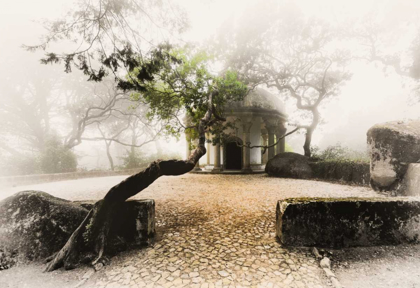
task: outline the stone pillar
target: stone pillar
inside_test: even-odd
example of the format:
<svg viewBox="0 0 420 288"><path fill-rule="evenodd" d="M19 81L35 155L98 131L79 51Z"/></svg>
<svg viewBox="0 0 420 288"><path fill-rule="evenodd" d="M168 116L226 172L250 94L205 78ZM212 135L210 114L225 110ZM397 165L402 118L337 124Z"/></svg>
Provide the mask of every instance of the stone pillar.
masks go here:
<svg viewBox="0 0 420 288"><path fill-rule="evenodd" d="M262 131L263 146L267 146L268 144L268 132L265 130ZM264 151L266 152L262 155L262 164L266 164L268 161L268 151Z"/></svg>
<svg viewBox="0 0 420 288"><path fill-rule="evenodd" d="M250 148L244 146L243 149L243 160L242 171L245 172L252 172L250 164ZM243 136L242 140L244 145L250 145L250 131L252 124L251 119L247 119L247 121L243 123Z"/></svg>
<svg viewBox="0 0 420 288"><path fill-rule="evenodd" d="M188 158L191 154L191 140L187 134L186 136L186 158Z"/></svg>
<svg viewBox="0 0 420 288"><path fill-rule="evenodd" d="M194 171L202 171L202 170L199 165L199 160L198 160L193 170ZM198 144L198 140L194 141L196 142L196 147Z"/></svg>
<svg viewBox="0 0 420 288"><path fill-rule="evenodd" d="M221 161L220 144L216 144L215 147L215 152L214 165L214 169L213 167L212 172L220 172L222 170L221 167Z"/></svg>
<svg viewBox="0 0 420 288"><path fill-rule="evenodd" d="M284 138L280 140L276 146L276 154L278 154L284 152L285 152L285 138ZM287 128L283 127L281 127L276 130L276 138L278 139L284 135L286 134Z"/></svg>
<svg viewBox="0 0 420 288"><path fill-rule="evenodd" d="M206 151L207 155L207 165L210 165L210 158L211 156L210 157L211 152L210 154L211 148L210 150L211 146L211 143L209 138L210 134L208 132L207 137L207 143L206 147L207 153Z"/></svg>
<svg viewBox="0 0 420 288"><path fill-rule="evenodd" d="M274 142L274 138L275 130L276 126L272 125L266 125L266 128L268 132L268 145L272 145L276 142ZM269 160L275 156L275 146L268 148L268 160Z"/></svg>
<svg viewBox="0 0 420 288"><path fill-rule="evenodd" d="M278 131L279 125L280 124L281 125L280 127L284 127L278 122L280 122L278 118L266 118L264 119L266 130L267 128L268 134L268 145L272 145L275 143L274 140L274 135L277 134L277 129ZM275 156L277 151L276 151L275 147L272 147L268 148L268 160L269 160Z"/></svg>
<svg viewBox="0 0 420 288"><path fill-rule="evenodd" d="M252 126L250 130L250 141L252 146L262 145L261 136L261 118L259 117L253 117L252 120ZM254 169L259 169L261 168L262 160L262 156L261 151L263 151L259 148L252 148L254 149L250 149L250 161L251 169L256 170Z"/></svg>

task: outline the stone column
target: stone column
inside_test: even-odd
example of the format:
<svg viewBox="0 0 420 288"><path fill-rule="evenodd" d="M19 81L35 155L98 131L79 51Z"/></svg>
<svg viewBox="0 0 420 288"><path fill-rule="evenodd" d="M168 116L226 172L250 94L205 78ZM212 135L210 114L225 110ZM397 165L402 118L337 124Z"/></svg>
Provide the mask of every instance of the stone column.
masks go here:
<svg viewBox="0 0 420 288"><path fill-rule="evenodd" d="M187 134L186 137L186 158L188 158L191 154L191 147L190 149L191 144L191 140Z"/></svg>
<svg viewBox="0 0 420 288"><path fill-rule="evenodd" d="M280 140L276 146L276 154L278 154L284 152L285 152L285 138L284 138ZM279 127L276 131L276 135L277 139L278 139L284 135L286 134L287 128L283 127Z"/></svg>
<svg viewBox="0 0 420 288"><path fill-rule="evenodd" d="M202 171L202 170L199 165L199 160L198 160L193 170L194 171ZM198 140L195 141L196 147L198 144Z"/></svg>
<svg viewBox="0 0 420 288"><path fill-rule="evenodd" d="M268 132L265 130L262 131L263 146L267 146L268 144ZM265 151L265 152L262 157L262 164L266 164L268 160L268 151Z"/></svg>
<svg viewBox="0 0 420 288"><path fill-rule="evenodd" d="M276 142L274 142L274 138L275 130L276 126L270 125L266 125L266 128L268 132L268 145L272 145ZM275 147L273 146L268 148L268 160L269 160L275 156Z"/></svg>
<svg viewBox="0 0 420 288"><path fill-rule="evenodd" d="M242 140L244 145L250 145L250 131L252 124L252 119L247 119L243 124L243 136ZM243 149L243 160L242 171L245 172L252 172L252 170L250 164L250 148L244 146Z"/></svg>
<svg viewBox="0 0 420 288"><path fill-rule="evenodd" d="M206 138L208 142L207 143L206 147L207 153L206 151L207 155L207 165L210 165L210 159L211 155L210 157L211 152L210 154L211 145L210 138L209 140L210 133L208 133Z"/></svg>
<svg viewBox="0 0 420 288"><path fill-rule="evenodd" d="M278 118L266 118L264 119L266 130L267 128L268 134L268 145L272 145L275 143L274 140L274 136L276 133L277 128L278 130L279 120ZM268 148L268 160L269 160L275 156L276 152L274 145L273 147Z"/></svg>
<svg viewBox="0 0 420 288"><path fill-rule="evenodd" d="M216 144L215 147L215 152L214 165L214 169L213 167L212 172L216 172L216 173L221 171L221 161L220 144Z"/></svg>

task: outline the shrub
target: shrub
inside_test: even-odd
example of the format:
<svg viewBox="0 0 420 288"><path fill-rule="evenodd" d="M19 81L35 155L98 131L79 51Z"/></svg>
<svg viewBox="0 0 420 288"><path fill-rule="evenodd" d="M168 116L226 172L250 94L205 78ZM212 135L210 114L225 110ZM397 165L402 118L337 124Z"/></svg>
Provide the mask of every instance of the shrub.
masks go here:
<svg viewBox="0 0 420 288"><path fill-rule="evenodd" d="M77 159L75 154L70 150L66 148L56 136L52 136L46 141L45 150L41 153L40 160L40 165L42 173L61 173L72 172L76 171L77 167Z"/></svg>
<svg viewBox="0 0 420 288"><path fill-rule="evenodd" d="M318 160L326 161L353 161L360 162L369 163L370 160L368 156L367 151L363 152L351 149L347 147L343 147L339 142L335 145L331 145L322 151L316 146L311 147L312 161L320 161Z"/></svg>
<svg viewBox="0 0 420 288"><path fill-rule="evenodd" d="M359 161L343 160L327 160L323 161L310 162L309 165L312 167L313 177L320 179L333 180L356 184L361 185L368 185L370 180L370 168L369 163Z"/></svg>

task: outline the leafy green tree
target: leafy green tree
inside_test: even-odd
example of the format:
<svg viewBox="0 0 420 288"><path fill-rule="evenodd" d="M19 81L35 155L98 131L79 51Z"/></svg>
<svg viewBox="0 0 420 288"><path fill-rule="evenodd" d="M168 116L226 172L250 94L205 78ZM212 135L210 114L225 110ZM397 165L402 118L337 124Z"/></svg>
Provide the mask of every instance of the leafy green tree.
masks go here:
<svg viewBox="0 0 420 288"><path fill-rule="evenodd" d="M49 264L46 271L52 271L64 265L66 269L74 267L78 260L79 251L91 251L95 257L93 265L103 261L107 242L110 224L114 216L113 212L120 203L142 191L162 175L180 175L191 171L205 152L206 133L213 124L225 120L219 115L227 102L243 98L247 89L237 78L236 73L228 71L221 76L211 75L206 68L207 55L187 48L175 48L168 44L155 44L164 43L171 37L155 37L162 35L162 31L168 31L167 35L175 34L185 28L186 19L170 1L128 0L97 0L84 3L69 14L68 18L51 23L50 32L40 45L28 47L28 50L44 49L48 51L41 63L63 63L66 73L78 68L84 73L89 81L101 81L108 75L113 75L116 86L123 92L131 92L134 100L144 103L149 107L148 117L165 122L165 132L176 136L184 129L196 129L198 137L197 147L186 160L160 160L152 162L145 170L129 177L117 185L111 188L104 198L96 203L86 218L74 232L68 241ZM65 42L67 38L78 44L71 52L48 52L51 43L55 41ZM192 118L192 127L185 127L180 119L183 113ZM157 27L158 33L147 32Z"/></svg>
<svg viewBox="0 0 420 288"><path fill-rule="evenodd" d="M47 270L51 271L63 265L69 268L75 264L75 255L86 245L93 248L97 256L93 264L103 261L103 254L105 250L108 234L108 228L112 220L114 207L120 203L142 191L162 175L180 175L191 171L199 160L206 152L206 133L211 126L218 122L225 120L220 115L227 102L241 100L247 91L247 87L237 80L236 73L228 71L222 76L215 76L209 73L205 66L208 59L205 53L189 53L187 49L174 48L166 44L153 49L148 55L143 55L141 63L134 52L129 48L122 52L122 61L129 69L127 76L117 80L117 84L120 89L132 92L133 99L147 104L149 108L148 117L164 121L166 132L173 135L178 135L184 128L195 129L198 136L198 145L187 160L160 160L152 162L146 169L128 178L112 188L103 199L97 202L89 215L74 233L67 243L48 266ZM179 117L186 113L192 119L190 127L185 127ZM78 241L85 231L89 227L90 234L88 241Z"/></svg>

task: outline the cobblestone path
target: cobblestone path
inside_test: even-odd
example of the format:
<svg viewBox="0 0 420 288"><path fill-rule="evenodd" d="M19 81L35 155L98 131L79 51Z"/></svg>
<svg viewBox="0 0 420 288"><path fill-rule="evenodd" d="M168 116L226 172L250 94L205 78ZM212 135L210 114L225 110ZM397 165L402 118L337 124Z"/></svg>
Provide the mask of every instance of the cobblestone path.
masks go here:
<svg viewBox="0 0 420 288"><path fill-rule="evenodd" d="M281 246L275 239L275 208L278 200L289 197L312 196L323 197L378 196L368 188L355 187L312 181L269 178L263 175L198 175L190 174L179 177L164 177L153 184L143 193L136 196L137 199L151 198L156 200L157 240L154 247L140 250L133 250L112 258L112 262L86 282L83 287L253 287L324 287L328 285L321 270L308 250L303 248L289 249Z"/></svg>

